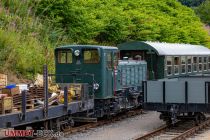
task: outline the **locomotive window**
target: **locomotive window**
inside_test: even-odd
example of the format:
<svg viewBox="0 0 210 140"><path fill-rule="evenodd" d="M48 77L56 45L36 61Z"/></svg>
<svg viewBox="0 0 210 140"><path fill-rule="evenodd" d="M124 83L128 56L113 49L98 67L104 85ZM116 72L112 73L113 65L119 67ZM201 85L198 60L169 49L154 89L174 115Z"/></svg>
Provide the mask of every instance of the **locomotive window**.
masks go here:
<svg viewBox="0 0 210 140"><path fill-rule="evenodd" d="M207 57L204 57L203 60L203 67L204 71L207 71Z"/></svg>
<svg viewBox="0 0 210 140"><path fill-rule="evenodd" d="M202 57L199 57L198 61L199 59L199 72L202 72Z"/></svg>
<svg viewBox="0 0 210 140"><path fill-rule="evenodd" d="M57 58L58 63L72 63L72 51L71 50L68 50L64 51L58 51L58 60Z"/></svg>
<svg viewBox="0 0 210 140"><path fill-rule="evenodd" d="M197 57L193 57L193 71L196 72L197 70Z"/></svg>
<svg viewBox="0 0 210 140"><path fill-rule="evenodd" d="M66 58L67 56L66 60L67 58L66 62L68 63L72 63L72 52L71 51L67 51Z"/></svg>
<svg viewBox="0 0 210 140"><path fill-rule="evenodd" d="M179 71L180 59L179 57L174 57L174 73L175 75L179 74Z"/></svg>
<svg viewBox="0 0 210 140"><path fill-rule="evenodd" d="M167 74L168 76L172 75L172 57L171 56L167 56L166 59L166 66Z"/></svg>
<svg viewBox="0 0 210 140"><path fill-rule="evenodd" d="M84 59L84 63L88 64L89 63L90 64L99 63L99 53L97 49L90 49L88 50L84 50L83 53Z"/></svg>
<svg viewBox="0 0 210 140"><path fill-rule="evenodd" d="M186 61L185 56L182 56L181 59L181 73L184 73L182 74L186 73Z"/></svg>
<svg viewBox="0 0 210 140"><path fill-rule="evenodd" d="M192 57L191 56L187 56L187 63L188 71L187 69L188 73L190 73L192 72Z"/></svg>

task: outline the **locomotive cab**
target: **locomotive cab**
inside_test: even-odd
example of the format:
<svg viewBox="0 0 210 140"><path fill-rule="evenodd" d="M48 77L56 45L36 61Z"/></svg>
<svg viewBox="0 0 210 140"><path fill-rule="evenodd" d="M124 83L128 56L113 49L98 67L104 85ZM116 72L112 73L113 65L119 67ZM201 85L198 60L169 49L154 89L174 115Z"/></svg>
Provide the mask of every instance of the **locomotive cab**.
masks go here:
<svg viewBox="0 0 210 140"><path fill-rule="evenodd" d="M69 45L71 46L67 46L56 48L55 52L56 62L56 74L59 75L63 75L61 76L57 76L56 78L56 82L61 84L76 83L89 83L89 85L93 86L94 90L94 98L97 99L111 98L113 95L113 73L114 67L117 67L117 53L118 51L116 47L111 47L88 45Z"/></svg>

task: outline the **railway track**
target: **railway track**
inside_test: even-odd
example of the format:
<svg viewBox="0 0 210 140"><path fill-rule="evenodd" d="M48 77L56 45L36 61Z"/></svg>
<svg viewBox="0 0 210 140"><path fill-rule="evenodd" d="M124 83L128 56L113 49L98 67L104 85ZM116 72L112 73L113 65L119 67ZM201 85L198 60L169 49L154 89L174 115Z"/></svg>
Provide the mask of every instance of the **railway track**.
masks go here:
<svg viewBox="0 0 210 140"><path fill-rule="evenodd" d="M143 114L142 110L141 109L137 109L135 110L129 111L125 113L117 115L118 116L113 116L112 118L108 119L101 120L95 123L90 123L77 127L73 127L69 129L65 130L64 129L64 134L67 135L68 135L79 132L85 131L89 129L98 127L106 124L110 124L115 122L118 121L122 120L126 118L138 115Z"/></svg>
<svg viewBox="0 0 210 140"><path fill-rule="evenodd" d="M143 109L137 109L133 110L123 113L117 115L112 117L113 118L100 120L98 122L85 124L80 126L74 127L68 128L70 129L66 129L62 132L64 132L64 136L66 136L80 132L83 132L88 130L94 128L108 124L110 124L127 118L136 116L142 114L143 114L145 113L141 110ZM49 138L43 137L45 138L39 137L41 138L37 138L33 140L54 140L57 138Z"/></svg>
<svg viewBox="0 0 210 140"><path fill-rule="evenodd" d="M134 139L136 140L163 140L161 139L168 140L182 140L187 138L191 136L197 134L195 133L201 132L201 130L209 129L210 123L210 118L207 119L207 120L196 126L194 122L195 121L189 121L185 122L181 121L177 122L174 126L165 125L145 135L141 136L137 138ZM202 132L204 132L203 130Z"/></svg>

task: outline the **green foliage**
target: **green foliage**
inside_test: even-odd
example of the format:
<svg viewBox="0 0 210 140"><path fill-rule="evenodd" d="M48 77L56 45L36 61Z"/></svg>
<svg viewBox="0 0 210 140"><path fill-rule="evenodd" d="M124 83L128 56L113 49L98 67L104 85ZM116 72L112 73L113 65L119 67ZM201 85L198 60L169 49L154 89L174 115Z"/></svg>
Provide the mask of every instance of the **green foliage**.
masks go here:
<svg viewBox="0 0 210 140"><path fill-rule="evenodd" d="M0 29L0 45L1 61L4 61L4 63L1 63L1 67L5 70L10 69L16 70L17 73L20 73L24 75L28 75L30 73L34 74L38 72L41 72L39 67L38 66L42 65L44 62L43 48L35 38L28 36L23 36L19 33L13 32L12 31L8 32L2 29Z"/></svg>
<svg viewBox="0 0 210 140"><path fill-rule="evenodd" d="M153 41L176 42L199 44L206 44L207 33L204 31L203 26L199 19L190 8L183 6L175 0L138 0L140 1L130 0L125 1L121 0L70 0L72 1L64 0L39 0L37 14L40 16L49 17L54 21L54 25L59 28L65 29L66 34L72 42L85 44L86 43L91 44L95 43L106 44L116 44L120 42L131 40L149 40Z"/></svg>
<svg viewBox="0 0 210 140"><path fill-rule="evenodd" d="M21 0L23 1L9 0L2 0L2 6L0 6L0 65L0 71L4 72L11 71L16 72L14 73L24 75L28 78L33 78L34 74L42 72L42 66L47 63L50 67L51 72L54 68L52 58L53 60L53 49L56 44L60 42L59 40L53 41L52 33L57 31L46 21L42 23L39 18L33 13L31 4L29 1Z"/></svg>
<svg viewBox="0 0 210 140"><path fill-rule="evenodd" d="M195 9L195 11L199 17L200 17L203 22L209 25L210 25L210 0L206 0L205 2L200 5L200 6Z"/></svg>
<svg viewBox="0 0 210 140"><path fill-rule="evenodd" d="M196 7L200 5L201 3L205 1L206 0L177 0L179 1L184 5L188 6L189 7Z"/></svg>

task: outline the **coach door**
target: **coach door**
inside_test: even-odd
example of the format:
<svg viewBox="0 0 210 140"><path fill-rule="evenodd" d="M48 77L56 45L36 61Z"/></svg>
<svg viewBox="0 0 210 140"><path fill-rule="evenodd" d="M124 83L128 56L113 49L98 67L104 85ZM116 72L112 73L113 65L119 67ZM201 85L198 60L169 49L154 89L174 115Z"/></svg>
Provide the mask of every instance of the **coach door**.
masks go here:
<svg viewBox="0 0 210 140"><path fill-rule="evenodd" d="M205 103L210 104L210 82L206 82L205 85L206 85L205 96Z"/></svg>

